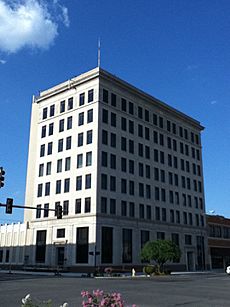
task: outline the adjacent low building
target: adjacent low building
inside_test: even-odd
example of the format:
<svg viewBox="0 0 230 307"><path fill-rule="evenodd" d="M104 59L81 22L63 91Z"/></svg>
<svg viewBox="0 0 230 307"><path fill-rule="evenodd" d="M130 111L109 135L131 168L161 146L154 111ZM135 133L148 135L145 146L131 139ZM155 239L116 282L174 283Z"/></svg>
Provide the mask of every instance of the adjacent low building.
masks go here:
<svg viewBox="0 0 230 307"><path fill-rule="evenodd" d="M180 246L182 253L180 262L171 264L175 269L188 270L204 269L208 267L207 241L203 179L201 135L203 128L199 122L100 68L96 68L42 92L33 99L32 108L27 177L25 205L32 206L37 210L26 210L24 219L27 226L26 245L24 260L28 266L56 267L58 265L74 270L87 270L97 266L103 267L110 266L124 267L141 265L140 250L148 240L170 239ZM63 209L63 218L58 221L55 210L60 204Z"/></svg>
<svg viewBox="0 0 230 307"><path fill-rule="evenodd" d="M216 215L207 215L207 219L208 237L208 245L210 258L211 268L214 269L226 269L226 267L230 265L230 219L222 216Z"/></svg>
<svg viewBox="0 0 230 307"><path fill-rule="evenodd" d="M25 261L25 257L26 235L26 231L27 231L25 223L19 223L15 224L8 224L0 225L0 264L4 267L9 266L7 267L14 266L21 267L24 265Z"/></svg>

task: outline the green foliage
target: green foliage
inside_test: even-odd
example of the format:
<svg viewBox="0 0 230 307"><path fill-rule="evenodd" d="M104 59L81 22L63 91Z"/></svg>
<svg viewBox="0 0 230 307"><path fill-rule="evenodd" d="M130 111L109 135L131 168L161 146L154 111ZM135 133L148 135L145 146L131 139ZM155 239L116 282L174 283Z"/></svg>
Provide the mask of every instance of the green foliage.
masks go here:
<svg viewBox="0 0 230 307"><path fill-rule="evenodd" d="M145 266L143 269L144 274L149 275L153 275L151 274L155 273L156 269L156 267L152 265L147 265L149 266Z"/></svg>
<svg viewBox="0 0 230 307"><path fill-rule="evenodd" d="M157 264L158 268L158 272L162 272L163 270L163 265L168 261L179 260L181 256L181 252L178 246L173 242L169 240L159 240L155 241L150 241L146 243L142 249L141 254L141 259L145 261L150 261L154 260Z"/></svg>

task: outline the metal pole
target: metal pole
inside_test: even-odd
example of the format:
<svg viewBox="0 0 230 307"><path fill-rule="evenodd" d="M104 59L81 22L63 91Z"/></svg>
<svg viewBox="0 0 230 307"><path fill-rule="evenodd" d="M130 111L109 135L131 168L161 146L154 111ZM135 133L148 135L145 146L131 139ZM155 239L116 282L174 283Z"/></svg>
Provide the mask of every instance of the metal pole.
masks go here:
<svg viewBox="0 0 230 307"><path fill-rule="evenodd" d="M96 244L95 242L94 253L94 270L96 273L96 255L97 257L96 252Z"/></svg>

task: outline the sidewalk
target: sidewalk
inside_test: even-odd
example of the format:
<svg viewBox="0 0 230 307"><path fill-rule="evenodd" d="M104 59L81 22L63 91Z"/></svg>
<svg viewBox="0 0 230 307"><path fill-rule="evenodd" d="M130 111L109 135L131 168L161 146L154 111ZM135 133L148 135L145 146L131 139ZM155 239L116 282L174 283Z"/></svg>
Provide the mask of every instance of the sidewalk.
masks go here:
<svg viewBox="0 0 230 307"><path fill-rule="evenodd" d="M82 273L62 272L43 272L35 271L15 270L10 270L12 271L6 270L0 270L0 273L7 274L15 274L28 275L47 276L53 276L72 277L76 277L80 278L81 277L85 278L89 278L88 274L86 273ZM189 272L185 271L183 272L173 272L169 275L167 276L174 275L193 275L198 274L196 275L213 274L220 274L225 272L207 271L195 271ZM132 277L130 272L129 274L128 272L123 274L122 273L120 277L126 278L128 277ZM137 272L135 277L132 278L141 277L145 277L145 275L141 272ZM98 278L108 278L108 276L101 276ZM90 277L93 277L92 273Z"/></svg>

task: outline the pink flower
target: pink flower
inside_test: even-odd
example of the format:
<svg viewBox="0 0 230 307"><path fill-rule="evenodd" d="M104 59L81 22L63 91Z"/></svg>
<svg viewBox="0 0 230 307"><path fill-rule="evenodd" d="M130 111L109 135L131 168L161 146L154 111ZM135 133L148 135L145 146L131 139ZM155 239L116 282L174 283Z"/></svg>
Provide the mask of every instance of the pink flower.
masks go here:
<svg viewBox="0 0 230 307"><path fill-rule="evenodd" d="M98 289L97 290L93 290L93 292L92 294L87 291L82 291L81 293L82 297L86 297L87 298L86 302L85 300L83 300L82 305L84 307L125 307L124 302L122 299L121 294L115 292L111 294L109 293L104 293L102 290ZM137 307L136 305L132 305L132 307Z"/></svg>
<svg viewBox="0 0 230 307"><path fill-rule="evenodd" d="M81 291L81 296L84 297L89 295L89 292L87 291L83 291L85 290Z"/></svg>
<svg viewBox="0 0 230 307"><path fill-rule="evenodd" d="M103 295L103 291L98 289L93 291L93 296L94 294L97 298L98 297Z"/></svg>

